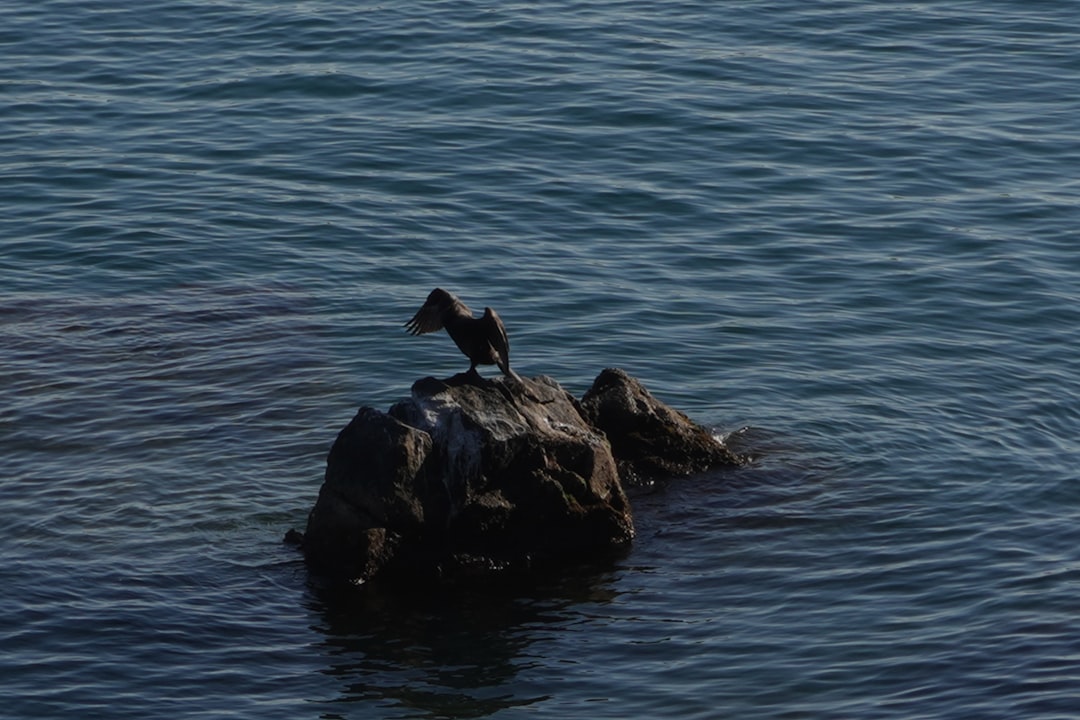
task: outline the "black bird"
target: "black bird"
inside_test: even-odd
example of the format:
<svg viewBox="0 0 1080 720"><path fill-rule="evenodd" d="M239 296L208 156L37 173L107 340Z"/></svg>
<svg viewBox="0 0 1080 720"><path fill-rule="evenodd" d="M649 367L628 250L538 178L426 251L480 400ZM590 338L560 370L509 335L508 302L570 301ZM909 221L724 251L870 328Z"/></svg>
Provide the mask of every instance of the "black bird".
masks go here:
<svg viewBox="0 0 1080 720"><path fill-rule="evenodd" d="M436 331L444 327L451 338L471 363L469 373L479 375L476 369L477 364L496 364L505 376L515 378L519 377L510 369L509 356L509 343L503 322L491 307L485 307L481 318L475 318L471 310L453 294L437 287L429 295L423 305L405 326L411 334L418 335Z"/></svg>

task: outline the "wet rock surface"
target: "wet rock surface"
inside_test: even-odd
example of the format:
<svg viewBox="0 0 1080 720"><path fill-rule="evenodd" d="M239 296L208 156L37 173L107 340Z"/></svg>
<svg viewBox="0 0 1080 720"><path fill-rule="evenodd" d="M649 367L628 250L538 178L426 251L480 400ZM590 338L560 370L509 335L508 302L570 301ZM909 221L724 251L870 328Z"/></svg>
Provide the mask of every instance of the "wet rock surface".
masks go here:
<svg viewBox="0 0 1080 720"><path fill-rule="evenodd" d="M636 484L700 472L719 466L740 464L740 459L705 428L695 423L684 414L655 399L640 382L620 369L604 369L582 398L581 406L584 417L591 426L603 432L609 441L624 484Z"/></svg>
<svg viewBox="0 0 1080 720"><path fill-rule="evenodd" d="M310 568L319 575L358 582L378 576L433 579L555 566L615 552L631 542L635 532L624 481L695 472L737 460L705 430L656 400L637 381L620 370L604 370L580 403L549 377L484 379L464 374L442 381L427 377L414 384L410 397L384 412L365 406L339 434L328 455L325 479L300 543Z"/></svg>

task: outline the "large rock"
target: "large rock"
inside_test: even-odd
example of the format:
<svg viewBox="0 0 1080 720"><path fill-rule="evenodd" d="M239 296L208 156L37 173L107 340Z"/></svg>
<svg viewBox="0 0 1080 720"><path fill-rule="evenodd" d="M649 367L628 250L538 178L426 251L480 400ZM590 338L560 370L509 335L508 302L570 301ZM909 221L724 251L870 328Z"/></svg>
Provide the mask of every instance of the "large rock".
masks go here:
<svg viewBox="0 0 1080 720"><path fill-rule="evenodd" d="M706 429L690 420L687 416L657 400L635 379L620 369L604 369L581 400L582 413L592 426L602 431L610 442L623 482L629 484L642 484L660 479L700 472L719 466L732 466L740 464L740 460Z"/></svg>
<svg viewBox="0 0 1080 720"><path fill-rule="evenodd" d="M377 575L438 576L454 573L534 566L609 551L629 543L634 533L630 508L607 440L584 420L574 399L551 378L487 380L471 385L459 377L443 382L428 377L413 386L411 398L394 405L387 414L363 407L337 438L328 457L325 480L310 516L302 545L309 564L320 574L362 581Z"/></svg>
<svg viewBox="0 0 1080 720"><path fill-rule="evenodd" d="M361 582L379 575L432 578L534 567L607 553L629 543L635 532L624 486L740 463L738 459L706 429L654 398L637 380L614 368L599 374L580 404L550 378L482 380L464 374L444 381L426 378L414 384L410 399L395 404L387 414L365 406L340 433L328 456L325 479L301 541L308 563L317 573Z"/></svg>

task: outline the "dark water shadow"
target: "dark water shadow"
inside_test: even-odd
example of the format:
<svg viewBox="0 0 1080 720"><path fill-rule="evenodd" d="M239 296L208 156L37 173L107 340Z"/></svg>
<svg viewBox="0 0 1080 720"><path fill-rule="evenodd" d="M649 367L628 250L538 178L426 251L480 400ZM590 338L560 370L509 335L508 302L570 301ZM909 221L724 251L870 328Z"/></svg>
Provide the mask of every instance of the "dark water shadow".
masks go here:
<svg viewBox="0 0 1080 720"><path fill-rule="evenodd" d="M404 586L374 582L357 587L311 585L310 606L321 622L316 628L322 635L321 649L325 655L325 674L338 680L341 694L326 707L323 718L355 717L379 710L380 717L437 718L481 718L509 708L528 706L548 699L545 695L522 696L517 674L530 666L530 645L580 619L575 607L584 604L595 606L611 602L617 595L613 585L617 572L613 563L565 568L559 575L482 581L478 584Z"/></svg>

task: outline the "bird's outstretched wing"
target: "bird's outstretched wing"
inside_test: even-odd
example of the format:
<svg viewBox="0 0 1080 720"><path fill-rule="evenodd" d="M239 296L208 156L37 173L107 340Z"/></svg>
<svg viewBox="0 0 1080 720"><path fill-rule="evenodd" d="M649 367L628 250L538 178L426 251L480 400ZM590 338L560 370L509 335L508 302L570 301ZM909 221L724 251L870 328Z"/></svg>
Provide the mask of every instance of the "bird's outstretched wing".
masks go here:
<svg viewBox="0 0 1080 720"><path fill-rule="evenodd" d="M442 320L442 311L437 305L433 305L429 303L425 303L405 325L406 329L413 335L418 335L437 331L443 327Z"/></svg>
<svg viewBox="0 0 1080 720"><path fill-rule="evenodd" d="M444 327L443 320L445 312L459 304L468 314L468 310L454 295L440 288L437 288L431 292L423 305L409 321L404 324L407 330L414 335L424 334L436 331Z"/></svg>

